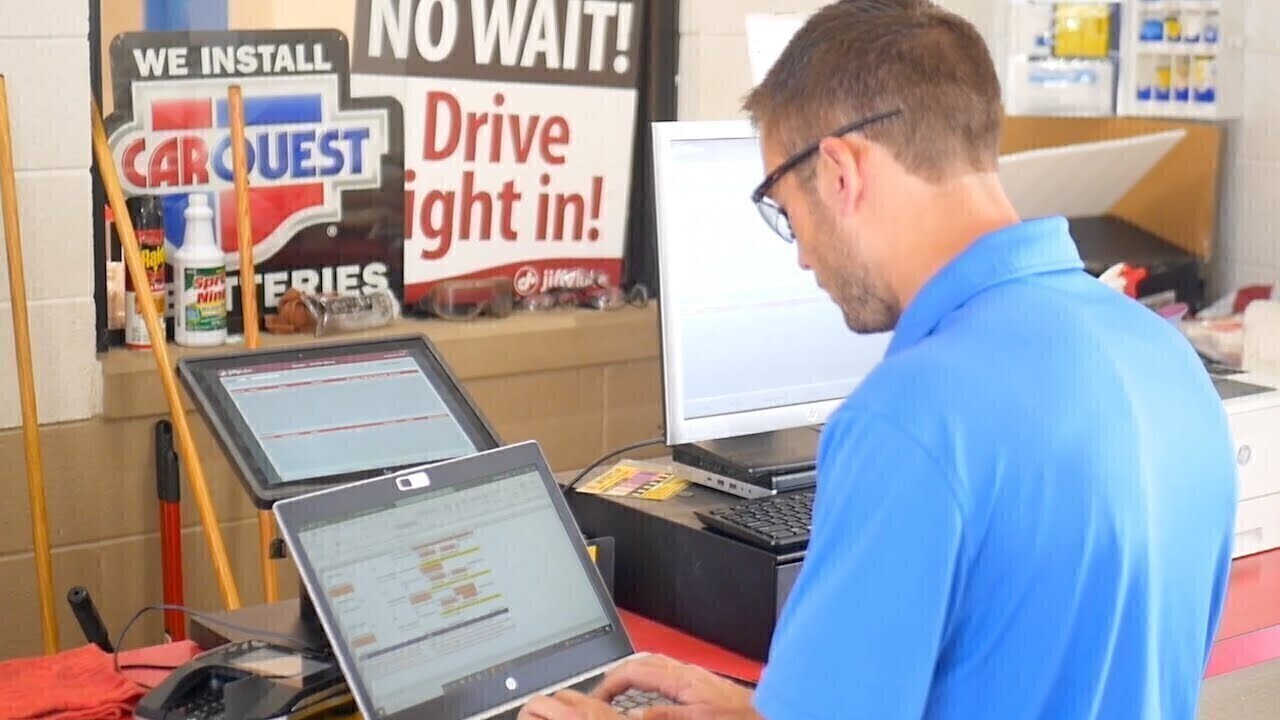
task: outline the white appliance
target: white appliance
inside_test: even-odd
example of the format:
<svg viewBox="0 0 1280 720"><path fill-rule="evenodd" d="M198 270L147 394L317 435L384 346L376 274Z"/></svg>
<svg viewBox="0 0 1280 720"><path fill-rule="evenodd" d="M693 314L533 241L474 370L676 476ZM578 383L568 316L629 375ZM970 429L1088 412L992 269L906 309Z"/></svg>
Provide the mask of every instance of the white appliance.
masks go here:
<svg viewBox="0 0 1280 720"><path fill-rule="evenodd" d="M1280 388L1280 379L1249 373L1241 373L1218 378L1235 446L1238 469L1239 497L1235 534L1234 558L1280 548ZM1231 383L1241 383L1262 388L1243 395L1233 396L1232 390L1239 387Z"/></svg>

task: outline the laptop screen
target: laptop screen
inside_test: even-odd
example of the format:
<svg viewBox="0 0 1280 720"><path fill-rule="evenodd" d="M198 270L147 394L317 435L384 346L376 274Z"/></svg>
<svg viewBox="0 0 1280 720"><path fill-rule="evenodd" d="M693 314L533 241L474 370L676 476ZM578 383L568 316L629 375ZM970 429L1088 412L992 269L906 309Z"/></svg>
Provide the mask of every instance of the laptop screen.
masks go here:
<svg viewBox="0 0 1280 720"><path fill-rule="evenodd" d="M613 632L610 618L579 559L536 465L404 497L348 517L302 524L296 532L317 582L333 620L329 633L346 648L377 716L393 715L410 708L430 709L432 717L449 717L472 687L491 685L495 675Z"/></svg>

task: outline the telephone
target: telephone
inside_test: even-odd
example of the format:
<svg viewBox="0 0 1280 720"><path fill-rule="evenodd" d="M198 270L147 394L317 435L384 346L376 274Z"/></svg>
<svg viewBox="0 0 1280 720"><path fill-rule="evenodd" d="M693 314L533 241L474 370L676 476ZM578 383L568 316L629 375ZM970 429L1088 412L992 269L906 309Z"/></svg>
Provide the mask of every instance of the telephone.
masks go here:
<svg viewBox="0 0 1280 720"><path fill-rule="evenodd" d="M143 720L214 720L222 718L236 718L240 720L274 720L278 718L303 718L354 703L334 657L327 654L300 651L257 640L249 640L228 644L203 654L175 670L166 680L143 697L134 715Z"/></svg>

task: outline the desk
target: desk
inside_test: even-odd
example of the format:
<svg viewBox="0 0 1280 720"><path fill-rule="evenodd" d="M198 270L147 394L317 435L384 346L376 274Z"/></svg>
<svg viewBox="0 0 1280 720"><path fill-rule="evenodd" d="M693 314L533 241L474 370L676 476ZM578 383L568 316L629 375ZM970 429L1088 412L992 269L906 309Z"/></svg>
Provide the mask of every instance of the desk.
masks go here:
<svg viewBox="0 0 1280 720"><path fill-rule="evenodd" d="M758 682L762 667L761 663L728 651L715 645L639 615L620 608L619 616L637 651L667 655L682 661L702 666L717 673L752 683ZM321 642L323 638L315 637L315 630L299 621L299 600L291 599L268 605L254 605L235 611L233 622L241 626L298 638L304 642ZM221 629L211 630L213 626L197 621L190 624L191 646L209 648L221 642L250 639L250 635ZM225 619L226 613L212 613L214 619ZM154 664L164 664L162 660ZM133 662L151 662L146 660Z"/></svg>
<svg viewBox="0 0 1280 720"><path fill-rule="evenodd" d="M620 616L638 651L666 655L688 663L695 664L726 676L752 683L757 682L762 668L760 664L627 611L620 611ZM121 653L121 665L142 664L160 666L177 666L197 655L202 649L193 640L155 646ZM138 683L152 687L162 681L166 673L159 670L126 670L126 676Z"/></svg>
<svg viewBox="0 0 1280 720"><path fill-rule="evenodd" d="M1206 677L1218 676L1261 663L1280 658L1280 572L1280 549L1240 559L1234 563L1226 611L1212 653ZM665 655L749 682L759 681L761 664L622 609L620 615L638 650ZM122 653L121 664L140 663L160 665L175 665L192 657L200 650L194 643L184 642L158 646ZM158 681L164 674L156 671L130 671L131 678L150 685Z"/></svg>
<svg viewBox="0 0 1280 720"><path fill-rule="evenodd" d="M1210 678L1264 662L1280 658L1280 549L1267 552L1237 559L1233 563L1224 614L1212 653L1207 673Z"/></svg>

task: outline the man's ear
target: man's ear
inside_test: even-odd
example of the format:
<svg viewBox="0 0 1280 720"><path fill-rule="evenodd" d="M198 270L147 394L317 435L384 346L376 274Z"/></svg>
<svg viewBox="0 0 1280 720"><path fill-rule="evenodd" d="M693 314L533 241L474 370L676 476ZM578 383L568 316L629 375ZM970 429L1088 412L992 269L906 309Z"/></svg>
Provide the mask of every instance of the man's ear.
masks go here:
<svg viewBox="0 0 1280 720"><path fill-rule="evenodd" d="M861 175L861 158L858 144L839 138L823 138L819 145L818 156L817 181L820 185L819 191L828 205L844 216L852 215L856 209L861 196L863 185Z"/></svg>

